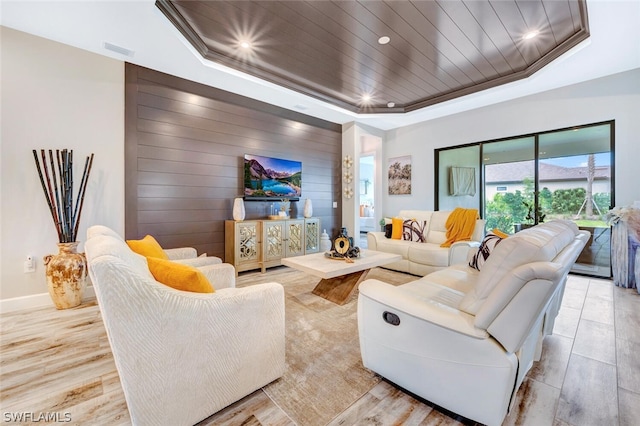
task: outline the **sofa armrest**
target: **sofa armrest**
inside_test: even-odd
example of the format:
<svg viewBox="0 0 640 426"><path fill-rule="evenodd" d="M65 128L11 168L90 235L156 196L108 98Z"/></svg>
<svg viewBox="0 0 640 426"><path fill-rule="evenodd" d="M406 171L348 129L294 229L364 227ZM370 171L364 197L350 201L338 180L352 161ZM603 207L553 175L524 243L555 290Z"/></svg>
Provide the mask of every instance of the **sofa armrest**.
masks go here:
<svg viewBox="0 0 640 426"><path fill-rule="evenodd" d="M206 257L202 257L186 258L171 260L174 262L191 266L198 267L202 267L210 265L221 264L222 260L217 257L210 256Z"/></svg>
<svg viewBox="0 0 640 426"><path fill-rule="evenodd" d="M189 247L180 247L182 248L162 249L168 256L169 260L188 259L197 257L197 252L195 248Z"/></svg>
<svg viewBox="0 0 640 426"><path fill-rule="evenodd" d="M221 264L212 264L203 266L198 268L207 278L216 291L227 288L235 288L236 282L236 274L235 269L232 264L223 263Z"/></svg>
<svg viewBox="0 0 640 426"><path fill-rule="evenodd" d="M488 337L488 333L484 330L479 329L474 326L474 316L442 304L434 300L423 300L405 291L400 287L394 286L372 278L361 283L359 287L359 293L358 310L364 309L364 303L360 298L367 298L387 306L391 312L397 315L408 315L436 326L475 338L482 339Z"/></svg>
<svg viewBox="0 0 640 426"><path fill-rule="evenodd" d="M385 234L386 233L377 231L375 232L368 232L367 235L367 244L368 244L367 248L371 250L377 250L377 243L378 239L385 238Z"/></svg>
<svg viewBox="0 0 640 426"><path fill-rule="evenodd" d="M469 252L479 247L480 242L474 241L460 241L452 244L449 251L449 265L452 265L466 263L468 258Z"/></svg>

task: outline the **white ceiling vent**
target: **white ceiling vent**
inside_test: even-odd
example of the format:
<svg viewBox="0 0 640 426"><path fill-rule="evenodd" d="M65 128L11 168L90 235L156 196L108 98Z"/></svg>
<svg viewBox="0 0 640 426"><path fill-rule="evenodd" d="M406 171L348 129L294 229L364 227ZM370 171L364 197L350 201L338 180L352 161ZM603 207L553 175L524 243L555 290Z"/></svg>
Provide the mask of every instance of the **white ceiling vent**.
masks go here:
<svg viewBox="0 0 640 426"><path fill-rule="evenodd" d="M105 41L103 45L105 49L106 49L125 56L132 57L134 56L135 52L136 51L130 50L125 48Z"/></svg>

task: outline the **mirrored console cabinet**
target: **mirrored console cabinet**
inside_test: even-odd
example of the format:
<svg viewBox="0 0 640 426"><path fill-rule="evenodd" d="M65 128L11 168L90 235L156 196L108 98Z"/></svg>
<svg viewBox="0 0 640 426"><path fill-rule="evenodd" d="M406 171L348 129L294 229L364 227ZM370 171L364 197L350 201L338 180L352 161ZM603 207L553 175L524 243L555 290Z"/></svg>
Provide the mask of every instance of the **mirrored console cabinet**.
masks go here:
<svg viewBox="0 0 640 426"><path fill-rule="evenodd" d="M280 266L282 258L315 253L319 251L320 241L320 220L316 218L301 218L299 219L265 220L225 221L225 262L234 265L236 273L260 268L263 273L269 267Z"/></svg>

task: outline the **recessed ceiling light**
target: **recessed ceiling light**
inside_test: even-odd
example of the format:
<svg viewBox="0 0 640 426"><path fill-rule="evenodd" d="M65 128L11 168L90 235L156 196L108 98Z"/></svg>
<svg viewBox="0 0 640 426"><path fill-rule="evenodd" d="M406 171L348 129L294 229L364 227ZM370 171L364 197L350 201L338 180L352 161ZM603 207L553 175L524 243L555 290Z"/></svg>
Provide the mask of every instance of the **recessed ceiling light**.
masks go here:
<svg viewBox="0 0 640 426"><path fill-rule="evenodd" d="M388 44L390 41L390 37L386 36L382 36L378 39L378 43L382 45Z"/></svg>
<svg viewBox="0 0 640 426"><path fill-rule="evenodd" d="M539 31L535 30L533 31L531 31L524 34L522 38L524 40L528 40L534 38L539 35Z"/></svg>
<svg viewBox="0 0 640 426"><path fill-rule="evenodd" d="M395 103L393 102L388 102L387 105L388 108L392 108L395 107Z"/></svg>
<svg viewBox="0 0 640 426"><path fill-rule="evenodd" d="M251 44L249 42L245 41L244 41L240 43L240 46L245 49L249 49L251 48Z"/></svg>
<svg viewBox="0 0 640 426"><path fill-rule="evenodd" d="M371 101L371 95L369 94L363 94L362 97L362 101L363 103L367 103L367 102Z"/></svg>

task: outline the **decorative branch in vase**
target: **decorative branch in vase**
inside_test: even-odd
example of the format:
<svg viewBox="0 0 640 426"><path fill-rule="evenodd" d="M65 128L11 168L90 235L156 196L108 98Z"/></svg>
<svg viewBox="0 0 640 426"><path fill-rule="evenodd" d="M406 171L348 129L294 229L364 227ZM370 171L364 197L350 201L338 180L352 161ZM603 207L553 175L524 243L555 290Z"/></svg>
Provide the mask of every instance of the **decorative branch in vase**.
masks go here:
<svg viewBox="0 0 640 426"><path fill-rule="evenodd" d="M74 203L73 150L55 150L55 157L52 150L48 150L50 170L47 161L45 149L41 149L39 159L37 151L33 149L33 155L43 192L58 235L59 254L55 255L48 255L44 257L48 289L50 294L57 309L71 308L80 304L86 284L86 260L83 253L77 253L77 235L89 176L92 166L94 154L86 158L78 192Z"/></svg>

